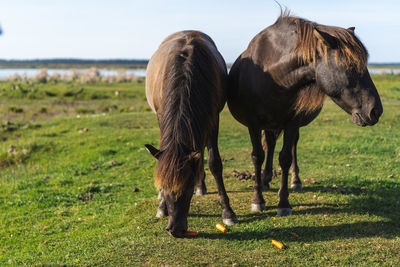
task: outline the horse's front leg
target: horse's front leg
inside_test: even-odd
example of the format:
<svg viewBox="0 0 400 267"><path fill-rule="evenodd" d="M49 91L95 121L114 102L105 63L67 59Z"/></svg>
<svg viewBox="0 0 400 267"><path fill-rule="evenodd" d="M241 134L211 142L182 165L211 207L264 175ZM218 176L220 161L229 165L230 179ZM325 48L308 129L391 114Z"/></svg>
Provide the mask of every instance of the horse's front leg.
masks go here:
<svg viewBox="0 0 400 267"><path fill-rule="evenodd" d="M302 188L302 184L299 175L299 170L297 162L297 145L299 138L299 129L297 129L297 133L295 133L294 140L292 147L292 163L290 169L292 177L291 180L291 188L297 190L301 190Z"/></svg>
<svg viewBox="0 0 400 267"><path fill-rule="evenodd" d="M262 147L261 138L261 130L256 128L249 127L249 131L252 144L253 148L252 155L252 161L254 165L255 169L255 181L253 185L253 190L254 194L251 206L251 210L254 212L258 212L266 210L265 201L262 194L263 188L263 183L261 179L261 167L264 160L265 155L264 151Z"/></svg>
<svg viewBox="0 0 400 267"><path fill-rule="evenodd" d="M231 207L229 202L229 198L227 194L224 186L222 174L223 168L221 159L218 148L218 126L212 132L207 146L208 152L208 162L209 168L214 177L215 178L218 190L218 199L220 204L222 208L222 215L223 223L227 225L232 225L238 222L236 216ZM219 123L218 119L217 126Z"/></svg>
<svg viewBox="0 0 400 267"><path fill-rule="evenodd" d="M280 189L278 193L280 199L277 212L281 216L292 215L292 209L289 203L288 196L289 198L288 183L288 176L289 170L293 160L292 153L292 149L295 139L295 138L298 133L299 128L297 126L289 124L284 130L284 134L283 147L279 155L279 161L282 171L282 176L281 185Z"/></svg>

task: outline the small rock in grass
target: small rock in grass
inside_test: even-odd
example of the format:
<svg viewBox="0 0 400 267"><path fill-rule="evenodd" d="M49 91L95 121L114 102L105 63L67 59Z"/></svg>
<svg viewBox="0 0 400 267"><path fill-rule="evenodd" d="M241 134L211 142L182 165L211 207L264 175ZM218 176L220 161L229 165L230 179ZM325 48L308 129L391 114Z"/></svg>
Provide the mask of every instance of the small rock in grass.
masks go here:
<svg viewBox="0 0 400 267"><path fill-rule="evenodd" d="M316 180L314 179L304 179L304 181L305 183L316 184Z"/></svg>
<svg viewBox="0 0 400 267"><path fill-rule="evenodd" d="M386 178L394 178L394 176L395 175L391 174Z"/></svg>
<svg viewBox="0 0 400 267"><path fill-rule="evenodd" d="M14 153L16 149L16 147L12 145L11 145L8 150L8 153Z"/></svg>
<svg viewBox="0 0 400 267"><path fill-rule="evenodd" d="M222 161L225 162L234 160L234 158L233 157L229 157L227 158L223 158Z"/></svg>
<svg viewBox="0 0 400 267"><path fill-rule="evenodd" d="M139 192L141 190L139 188L135 187L133 191L135 193Z"/></svg>
<svg viewBox="0 0 400 267"><path fill-rule="evenodd" d="M249 171L241 172L236 171L238 170L233 170L232 174L233 176L238 178L240 180L246 180L253 179L254 175L255 174L251 174Z"/></svg>
<svg viewBox="0 0 400 267"><path fill-rule="evenodd" d="M107 161L106 165L113 166L117 165L118 162L116 160L112 160L108 162Z"/></svg>
<svg viewBox="0 0 400 267"><path fill-rule="evenodd" d="M80 129L78 132L80 133L84 133L88 131L88 128L82 128L84 129Z"/></svg>

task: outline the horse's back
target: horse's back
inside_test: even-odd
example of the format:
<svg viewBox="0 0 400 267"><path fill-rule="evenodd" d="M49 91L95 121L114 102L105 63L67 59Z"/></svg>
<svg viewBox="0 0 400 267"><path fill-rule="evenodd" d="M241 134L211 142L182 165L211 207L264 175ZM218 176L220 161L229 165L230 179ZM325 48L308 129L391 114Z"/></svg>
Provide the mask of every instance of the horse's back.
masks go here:
<svg viewBox="0 0 400 267"><path fill-rule="evenodd" d="M224 96L221 102L226 103L226 88L227 72L225 62L221 55L218 51L212 39L207 35L198 31L179 31L165 38L151 58L148 64L146 72L146 94L147 100L153 111L156 113L160 106L163 96L163 92L168 82L173 62L175 57L180 56L188 49L196 49L199 45L212 58L216 61L215 64L213 62L209 62L210 65L216 65L217 67L215 75L217 79L223 80L216 83L220 83L217 87L224 91L222 95Z"/></svg>

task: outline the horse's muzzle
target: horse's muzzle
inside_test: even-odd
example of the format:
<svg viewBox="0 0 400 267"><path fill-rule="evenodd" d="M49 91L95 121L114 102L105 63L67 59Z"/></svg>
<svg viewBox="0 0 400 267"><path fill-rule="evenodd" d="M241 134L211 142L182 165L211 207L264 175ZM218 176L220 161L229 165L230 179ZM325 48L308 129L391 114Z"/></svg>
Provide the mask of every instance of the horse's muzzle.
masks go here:
<svg viewBox="0 0 400 267"><path fill-rule="evenodd" d="M352 113L352 122L359 126L363 126L362 127L375 125L379 120L379 118L382 113L383 112L376 111L376 109L372 109L369 115L366 115L360 112L356 112Z"/></svg>

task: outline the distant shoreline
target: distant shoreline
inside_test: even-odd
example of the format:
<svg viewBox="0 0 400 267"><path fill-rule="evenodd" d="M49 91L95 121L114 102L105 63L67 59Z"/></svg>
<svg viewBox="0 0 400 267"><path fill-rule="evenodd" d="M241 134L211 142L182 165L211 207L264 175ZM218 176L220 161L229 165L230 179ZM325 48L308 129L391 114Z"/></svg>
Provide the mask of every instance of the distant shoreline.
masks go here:
<svg viewBox="0 0 400 267"><path fill-rule="evenodd" d="M92 67L94 67L104 69L145 69L147 66L147 64L124 64L120 65L116 64L14 64L1 64L0 62L0 69L24 69L28 68L33 69L40 69L44 68L48 69L86 69Z"/></svg>
<svg viewBox="0 0 400 267"><path fill-rule="evenodd" d="M107 69L124 68L122 69L142 68L146 68L148 60L144 59L102 59L98 60L94 59L43 59L21 60L8 60L0 59L0 68L62 68L82 68L95 67Z"/></svg>
<svg viewBox="0 0 400 267"><path fill-rule="evenodd" d="M368 68L373 69L389 69L387 68L394 69L400 69L400 63L388 64L384 63L386 64L370 64L369 63Z"/></svg>
<svg viewBox="0 0 400 267"><path fill-rule="evenodd" d="M116 64L15 64L17 65L11 64L0 64L0 69L23 69L27 68L34 69L41 69L46 68L53 69L85 69L93 67L104 69L146 69L147 64L124 64L120 65ZM400 69L400 65L368 65L368 69ZM231 68L232 64L227 64L227 68Z"/></svg>
<svg viewBox="0 0 400 267"><path fill-rule="evenodd" d="M107 69L145 69L147 65L148 61L147 59L78 59L72 58L68 59L60 58L55 58L53 59L38 59L16 60L10 60L0 59L0 68L3 69L16 68L14 69L25 68L39 68L66 69L73 69L71 68L82 69L92 67ZM368 65L368 68L379 69L389 68L394 69L400 69L400 62L376 63L373 62ZM232 67L232 63L227 63L228 68Z"/></svg>

